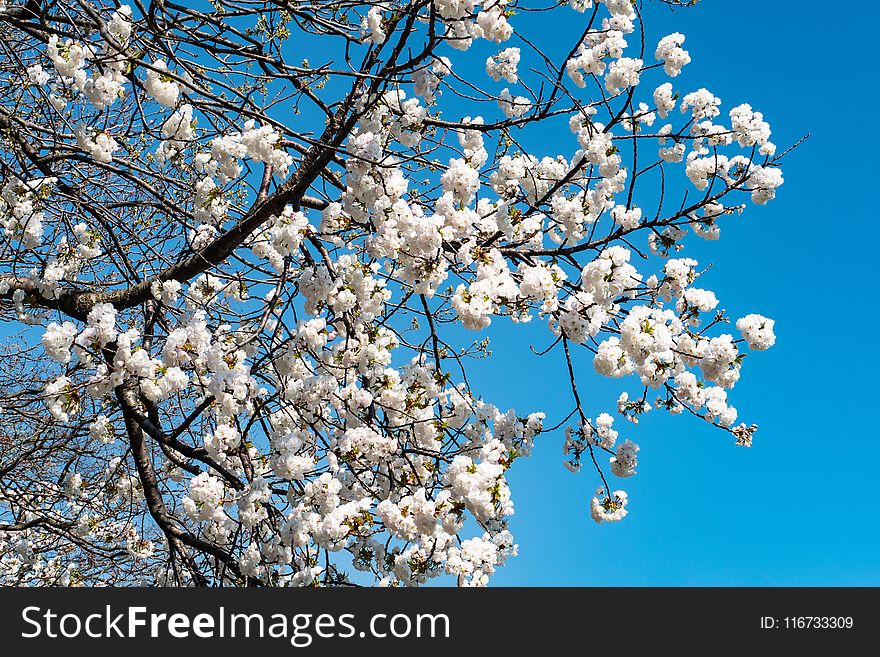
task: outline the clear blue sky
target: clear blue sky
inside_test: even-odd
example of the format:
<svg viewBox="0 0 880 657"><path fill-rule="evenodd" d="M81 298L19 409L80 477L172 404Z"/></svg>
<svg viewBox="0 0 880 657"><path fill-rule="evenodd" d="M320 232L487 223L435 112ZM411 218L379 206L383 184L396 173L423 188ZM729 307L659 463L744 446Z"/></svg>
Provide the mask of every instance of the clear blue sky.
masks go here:
<svg viewBox="0 0 880 657"><path fill-rule="evenodd" d="M681 30L694 62L673 82L679 90L708 86L729 108L747 101L770 121L776 143L783 148L809 132L812 136L784 165L785 182L776 200L764 207L749 206L745 214L724 225L720 242L687 241L692 256L715 267L700 282L715 292L733 316L755 311L776 318L777 347L746 359L743 377L731 394L743 420L761 425L751 450L735 447L726 435L696 419L652 413L629 436L641 445L639 474L621 485L630 495L629 516L619 524L598 526L589 518L588 503L597 482L587 470L572 476L561 466L561 436L543 436L531 459L519 461L509 476L517 509L511 525L521 553L494 576L494 585L880 585L880 488L874 471L880 452L876 427L872 345L880 320L870 288L877 261L878 230L876 201L861 198L874 187L877 134L871 117L877 98L873 33L880 11L868 2L836 28L833 6L815 1L705 0L694 8L670 12L653 1L644 3L650 39ZM494 335L495 359L471 378L474 385L501 408L543 409L555 417L569 409L561 361L523 357L519 336L505 322ZM585 390L593 414L613 405L617 388L600 382ZM588 359L582 359L583 384L597 382ZM547 149L553 151L553 133L547 133Z"/></svg>

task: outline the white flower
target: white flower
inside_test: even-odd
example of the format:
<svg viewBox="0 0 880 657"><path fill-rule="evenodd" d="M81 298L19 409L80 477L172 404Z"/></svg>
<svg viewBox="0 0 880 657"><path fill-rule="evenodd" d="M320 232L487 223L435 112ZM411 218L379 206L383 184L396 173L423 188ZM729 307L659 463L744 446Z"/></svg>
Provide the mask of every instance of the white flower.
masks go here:
<svg viewBox="0 0 880 657"><path fill-rule="evenodd" d="M167 63L163 60L157 60L152 63L152 68L148 71L146 79L144 81L144 88L157 102L166 107L172 108L176 106L180 91L179 85L171 76L168 70Z"/></svg>
<svg viewBox="0 0 880 657"><path fill-rule="evenodd" d="M751 350L765 350L773 346L777 340L773 330L775 324L774 320L770 319L758 314L750 314L736 321L736 327L741 333Z"/></svg>
<svg viewBox="0 0 880 657"><path fill-rule="evenodd" d="M68 363L71 358L71 348L78 331L77 327L71 322L66 321L61 324L53 322L48 325L42 339L43 344L47 354L57 362L62 363Z"/></svg>
<svg viewBox="0 0 880 657"><path fill-rule="evenodd" d="M384 42L386 38L386 33L383 28L383 12L381 7L376 6L371 8L363 19L361 25L361 38L365 41L375 44L380 44Z"/></svg>
<svg viewBox="0 0 880 657"><path fill-rule="evenodd" d="M80 402L79 393L75 390L70 381L66 376L61 376L51 381L46 385L44 393L46 402L48 409L56 421L61 422L69 422L71 415L77 414L80 408Z"/></svg>
<svg viewBox="0 0 880 657"><path fill-rule="evenodd" d="M454 498L460 499L479 521L484 522L492 518L513 514L513 508L508 487L503 475L504 467L496 463L486 462L475 463L471 458L459 454L448 467L445 473L445 479Z"/></svg>
<svg viewBox="0 0 880 657"><path fill-rule="evenodd" d="M681 102L680 109L681 113L685 113L689 109L691 109L694 120L710 119L720 114L719 106L722 102L704 87L694 92L685 95Z"/></svg>
<svg viewBox="0 0 880 657"><path fill-rule="evenodd" d="M604 448L609 449L613 447L618 436L618 432L612 429L614 418L607 413L601 413L595 420L596 435L598 439L592 441Z"/></svg>
<svg viewBox="0 0 880 657"><path fill-rule="evenodd" d="M445 57L441 57L432 60L432 63L419 69L413 73L414 93L423 98L426 104L430 105L435 102L438 87L443 77L451 71L451 61Z"/></svg>
<svg viewBox="0 0 880 657"><path fill-rule="evenodd" d="M166 304L174 304L178 299L182 286L180 282L172 279L162 281L154 281L151 285L151 293L155 299L160 300Z"/></svg>
<svg viewBox="0 0 880 657"><path fill-rule="evenodd" d="M367 427L359 427L346 430L337 443L337 448L341 454L346 455L356 454L370 464L379 463L386 460L394 453L398 446L396 439L390 436L383 435Z"/></svg>
<svg viewBox="0 0 880 657"><path fill-rule="evenodd" d="M278 146L282 135L271 126L261 126L253 121L247 121L240 136L241 143L244 147L246 155L257 162L264 162L272 167L274 175L281 178L286 177L289 168L293 162L293 158Z"/></svg>
<svg viewBox="0 0 880 657"><path fill-rule="evenodd" d="M132 33L132 8L128 5L120 5L114 12L110 20L107 24L107 31L119 44L124 45L128 40Z"/></svg>
<svg viewBox="0 0 880 657"><path fill-rule="evenodd" d="M626 506L628 502L627 494L623 491L619 490L614 492L611 496L605 496L603 493L601 497L597 496L592 498L590 506L591 516L597 523L608 522L615 522L624 518L627 514Z"/></svg>
<svg viewBox="0 0 880 657"><path fill-rule="evenodd" d="M607 65L606 60L620 58L627 44L621 31L610 28L607 32L591 33L588 42L580 44L575 55L566 62L566 72L578 87L584 88L586 84L585 74L596 76L602 75L605 71Z"/></svg>
<svg viewBox="0 0 880 657"><path fill-rule="evenodd" d="M634 364L632 360L628 355L619 345L620 341L618 337L613 336L600 343L595 357L593 363L597 372L605 376L618 378L632 373L634 369Z"/></svg>
<svg viewBox="0 0 880 657"><path fill-rule="evenodd" d="M83 124L79 124L75 131L77 146L84 150L97 162L105 164L109 164L113 159L113 155L120 147L113 137L106 132L92 128Z"/></svg>
<svg viewBox="0 0 880 657"><path fill-rule="evenodd" d="M103 444L109 444L113 443L116 437L114 428L111 421L103 414L96 417L94 422L89 426L89 433L90 437Z"/></svg>
<svg viewBox="0 0 880 657"><path fill-rule="evenodd" d="M747 104L742 104L730 110L731 128L736 134L737 140L740 146L747 147L758 145L762 147L761 154L772 156L775 152L775 146L769 142L771 131L769 124L763 120L763 114L752 110L751 106Z"/></svg>
<svg viewBox="0 0 880 657"><path fill-rule="evenodd" d="M625 230L633 230L637 228L641 220L642 212L640 208L627 209L624 205L616 205L611 211L611 216L615 223L619 225Z"/></svg>
<svg viewBox="0 0 880 657"><path fill-rule="evenodd" d="M184 104L169 116L162 125L163 141L157 151L157 157L161 163L172 158L180 152L190 142L194 140L194 130L195 122L193 118L193 107L188 104Z"/></svg>
<svg viewBox="0 0 880 657"><path fill-rule="evenodd" d="M531 109L532 105L528 98L521 96L513 97L507 87L499 94L498 104L507 118L517 118L523 116Z"/></svg>
<svg viewBox="0 0 880 657"><path fill-rule="evenodd" d="M627 439L617 447L616 455L610 458L610 466L612 471L616 476L624 478L630 477L636 474L638 445Z"/></svg>
<svg viewBox="0 0 880 657"><path fill-rule="evenodd" d="M640 73L643 65L643 61L639 59L629 58L621 58L611 63L605 76L605 85L609 93L616 94L625 88L638 85L640 80Z"/></svg>
<svg viewBox="0 0 880 657"><path fill-rule="evenodd" d="M657 47L655 54L656 59L664 62L664 71L671 77L676 77L680 72L683 67L691 61L689 54L681 47L685 40L685 36L677 32L666 36L661 39Z"/></svg>
<svg viewBox="0 0 880 657"><path fill-rule="evenodd" d="M504 7L507 3L507 0L489 0L483 4L483 11L479 12L476 19L478 28L482 37L493 42L498 43L508 40L512 34L513 30L512 26L508 22L504 12Z"/></svg>
<svg viewBox="0 0 880 657"><path fill-rule="evenodd" d="M223 510L224 487L221 481L216 477L204 472L190 479L188 495L183 498L184 510L193 521L222 521L225 516Z"/></svg>
<svg viewBox="0 0 880 657"><path fill-rule="evenodd" d="M441 180L444 190L452 192L457 199L466 204L470 203L480 187L479 173L464 160L460 158L454 158L449 161L449 165L446 171L441 175Z"/></svg>
<svg viewBox="0 0 880 657"><path fill-rule="evenodd" d="M87 330L82 333L81 337L85 336L102 346L116 339L117 335L117 331L115 327L117 311L111 303L102 302L94 305L87 316ZM84 342L76 341L84 346Z"/></svg>
<svg viewBox="0 0 880 657"><path fill-rule="evenodd" d="M88 45L84 46L70 39L62 43L57 35L51 35L48 40L47 53L59 75L72 81L80 73L94 53Z"/></svg>
<svg viewBox="0 0 880 657"><path fill-rule="evenodd" d="M676 102L676 97L673 91L672 84L667 82L657 87L653 93L653 99L657 107L658 114L661 119L665 119L673 108L674 109ZM671 132L671 126L669 128Z"/></svg>
<svg viewBox="0 0 880 657"><path fill-rule="evenodd" d="M50 80L50 75L44 71L41 65L37 63L27 68L26 71L29 81L33 84L39 86L45 85Z"/></svg>
<svg viewBox="0 0 880 657"><path fill-rule="evenodd" d="M241 442L241 436L236 428L227 424L219 424L213 433L208 433L204 438L205 447L209 454L214 458L222 461L225 453L233 450L239 446Z"/></svg>
<svg viewBox="0 0 880 657"><path fill-rule="evenodd" d="M126 542L126 548L130 555L136 559L141 560L147 560L154 554L154 545L152 541L142 537L132 528L127 535Z"/></svg>
<svg viewBox="0 0 880 657"><path fill-rule="evenodd" d="M450 19L454 20L463 18L468 15L472 14L474 10L474 4L473 0L434 0L434 5L439 15L444 19Z"/></svg>
<svg viewBox="0 0 880 657"><path fill-rule="evenodd" d="M486 63L486 72L493 80L498 81L502 79L514 85L518 81L517 66L520 60L520 48L506 48L494 56L487 58Z"/></svg>
<svg viewBox="0 0 880 657"><path fill-rule="evenodd" d="M687 309L693 311L704 312L708 312L715 309L719 303L717 298L713 291L696 288L687 288L675 307L680 314Z"/></svg>
<svg viewBox="0 0 880 657"><path fill-rule="evenodd" d="M69 500L75 500L83 496L83 476L79 473L73 472L69 472L65 477L63 481L63 488L65 497Z"/></svg>

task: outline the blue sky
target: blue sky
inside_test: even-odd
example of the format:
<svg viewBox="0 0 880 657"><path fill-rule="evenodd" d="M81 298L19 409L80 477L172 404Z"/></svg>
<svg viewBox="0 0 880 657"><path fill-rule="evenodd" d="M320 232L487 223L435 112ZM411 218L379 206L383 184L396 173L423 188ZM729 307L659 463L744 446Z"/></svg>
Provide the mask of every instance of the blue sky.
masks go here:
<svg viewBox="0 0 880 657"><path fill-rule="evenodd" d="M785 182L776 199L765 207L749 206L744 214L724 224L719 243L688 239L688 254L714 266L699 282L714 291L733 317L755 311L776 318L777 346L746 359L743 377L730 396L742 419L760 426L751 450L735 447L725 434L695 419L652 413L635 430L622 434L641 444L639 474L621 485L630 493L630 515L620 524L597 526L589 517L588 503L597 482L588 470L574 476L561 467L561 435L544 435L530 459L519 461L509 476L517 510L511 524L521 552L494 576L494 585L880 585L880 526L877 522L880 494L874 469L880 450L874 417L872 345L880 318L868 287L876 266L875 245L880 235L874 201L860 200L863 191L872 189L877 137L868 110L876 99L871 28L879 12L871 3L860 5L859 16L836 28L828 3L705 0L694 8L672 12L655 2L644 3L649 43L672 31L684 32L693 61L673 83L686 92L704 85L724 100L724 110L747 101L772 124L775 141L782 149L809 132L812 136L784 162ZM493 332L494 360L472 375L472 383L499 406L564 415L570 409L561 358L523 358L522 335L505 323ZM618 387L597 379L587 358L580 359L582 393L593 414L612 406ZM537 344L547 344L542 325L530 328ZM559 134L559 152L567 152L569 135ZM553 150L554 133L546 133L548 150Z"/></svg>

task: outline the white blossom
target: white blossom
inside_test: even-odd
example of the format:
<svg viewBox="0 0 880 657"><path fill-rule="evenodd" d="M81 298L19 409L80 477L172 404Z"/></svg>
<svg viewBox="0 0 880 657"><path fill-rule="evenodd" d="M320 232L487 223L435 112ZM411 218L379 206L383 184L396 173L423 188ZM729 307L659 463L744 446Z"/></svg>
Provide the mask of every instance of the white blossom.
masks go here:
<svg viewBox="0 0 880 657"><path fill-rule="evenodd" d="M680 73L682 68L691 61L689 53L681 47L685 40L685 36L677 32L663 37L659 42L655 54L655 58L660 61L664 62L664 69L667 75L671 77L676 77Z"/></svg>
<svg viewBox="0 0 880 657"><path fill-rule="evenodd" d="M172 108L176 106L178 98L180 94L180 88L178 84L172 76L168 69L167 63L163 60L157 60L152 62L151 66L143 83L145 89L157 102L166 107Z"/></svg>
<svg viewBox="0 0 880 657"><path fill-rule="evenodd" d="M757 350L765 350L774 345L776 341L776 337L773 330L775 324L774 320L765 317L757 314L750 314L737 320L736 325L737 330L739 330L746 341L750 349Z"/></svg>
<svg viewBox="0 0 880 657"><path fill-rule="evenodd" d="M496 81L504 80L514 85L518 81L517 66L520 60L520 49L515 47L505 49L486 60L486 71L489 76Z"/></svg>

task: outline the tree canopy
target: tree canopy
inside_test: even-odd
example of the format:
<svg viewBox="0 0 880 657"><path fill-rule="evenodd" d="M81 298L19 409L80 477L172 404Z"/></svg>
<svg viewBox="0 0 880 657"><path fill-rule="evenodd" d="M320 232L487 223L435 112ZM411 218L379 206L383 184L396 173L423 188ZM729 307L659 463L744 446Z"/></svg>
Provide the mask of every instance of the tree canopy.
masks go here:
<svg viewBox="0 0 880 657"><path fill-rule="evenodd" d="M418 585L438 576L458 585L483 585L517 548L507 522L514 509L505 473L541 439L564 445L564 465L596 480L597 492L586 504L597 523L626 517L628 497L615 480L636 474L638 445L618 432L636 437L639 417L649 411L701 417L738 445L750 446L756 426L742 422L728 396L744 367L744 355L774 345L774 321L758 314L729 318L713 292L696 285L705 267L686 255L686 236L715 240L731 216L773 199L784 178L768 122L748 104L727 108L706 88L678 89L674 80L691 59L680 32L649 42L644 25L652 13L692 2L449 0L378 1L213 0L209 2L0 1L0 304L6 340L0 373L0 582L9 584L308 585ZM467 380L473 359L489 358L489 324L531 322L548 326L541 354L567 364L559 390L571 397L568 417L498 408ZM595 417L584 406L589 374L572 362L574 350L589 351L596 373L640 390ZM551 130L568 148L555 154L534 147ZM567 43L546 26L554 20L577 26Z"/></svg>

